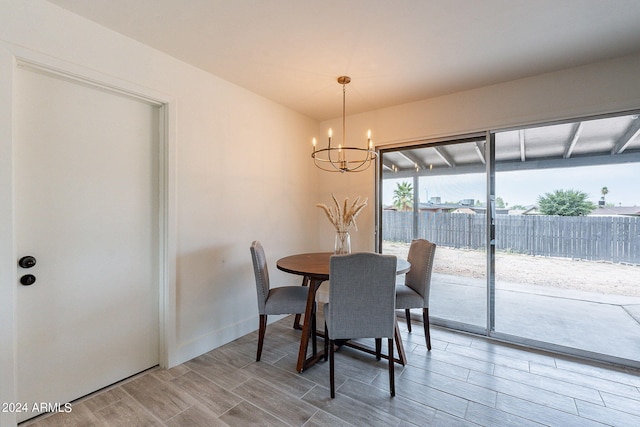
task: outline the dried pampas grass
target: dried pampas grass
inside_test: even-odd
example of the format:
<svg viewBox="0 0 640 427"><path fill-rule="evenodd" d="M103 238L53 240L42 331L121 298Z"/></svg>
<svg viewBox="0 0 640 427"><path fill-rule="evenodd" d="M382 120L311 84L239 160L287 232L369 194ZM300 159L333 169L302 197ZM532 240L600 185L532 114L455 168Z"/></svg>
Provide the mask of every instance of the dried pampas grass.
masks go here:
<svg viewBox="0 0 640 427"><path fill-rule="evenodd" d="M328 219L334 226L338 232L348 232L352 227L357 230L356 218L357 216L367 204L368 199L365 198L361 203L359 195L349 206L349 198L345 198L344 203L339 203L335 196L332 193L332 198L336 207L328 207L327 205L320 203L316 205L324 211Z"/></svg>

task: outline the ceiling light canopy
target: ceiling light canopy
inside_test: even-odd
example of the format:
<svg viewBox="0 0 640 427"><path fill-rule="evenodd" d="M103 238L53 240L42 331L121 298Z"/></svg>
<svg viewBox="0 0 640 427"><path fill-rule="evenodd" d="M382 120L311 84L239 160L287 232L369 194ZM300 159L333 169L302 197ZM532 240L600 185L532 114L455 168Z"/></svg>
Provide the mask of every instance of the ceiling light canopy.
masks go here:
<svg viewBox="0 0 640 427"><path fill-rule="evenodd" d="M367 136L367 144L366 148L352 147L346 145L346 85L352 80L347 76L339 76L337 82L343 86L342 132L342 142L338 146L332 145L332 139L333 133L331 128L328 132L328 145L324 148L317 149L316 139L313 137L313 148L312 157L316 166L323 170L331 172L360 172L366 170L377 158L377 154L373 149L373 144L371 138L371 131L369 130Z"/></svg>

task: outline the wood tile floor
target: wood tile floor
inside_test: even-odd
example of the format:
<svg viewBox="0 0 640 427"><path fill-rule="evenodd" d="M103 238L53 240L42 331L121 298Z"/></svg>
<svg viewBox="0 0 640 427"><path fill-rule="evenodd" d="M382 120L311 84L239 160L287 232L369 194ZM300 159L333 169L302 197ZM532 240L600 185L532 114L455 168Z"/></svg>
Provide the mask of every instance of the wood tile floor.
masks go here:
<svg viewBox="0 0 640 427"><path fill-rule="evenodd" d="M328 363L319 363L299 375L295 370L300 331L292 329L293 318L289 317L268 326L262 362L255 362L257 332L240 338L224 346L169 370L155 369L74 403L72 412L41 417L25 424L38 427L53 426L402 426L640 426L640 372L580 361L537 351L532 351L432 326L432 351L427 353L420 324L416 322L410 335L403 320L399 321L409 362L406 368L396 364L396 398L389 397L386 360L376 361L373 356L345 347L336 353L336 399L330 400L328 386Z"/></svg>

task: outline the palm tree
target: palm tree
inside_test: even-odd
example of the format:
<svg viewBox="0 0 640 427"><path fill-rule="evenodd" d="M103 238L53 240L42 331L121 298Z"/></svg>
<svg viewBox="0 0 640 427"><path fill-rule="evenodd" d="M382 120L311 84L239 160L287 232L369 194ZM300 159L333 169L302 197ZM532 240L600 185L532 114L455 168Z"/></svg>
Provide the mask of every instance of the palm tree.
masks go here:
<svg viewBox="0 0 640 427"><path fill-rule="evenodd" d="M605 200L605 198L609 191L607 187L605 186L606 187L602 187L601 191L603 203Z"/></svg>
<svg viewBox="0 0 640 427"><path fill-rule="evenodd" d="M402 182L397 184L397 187L394 191L393 202L393 206L402 211L409 211L413 210L413 190L412 185L408 182Z"/></svg>

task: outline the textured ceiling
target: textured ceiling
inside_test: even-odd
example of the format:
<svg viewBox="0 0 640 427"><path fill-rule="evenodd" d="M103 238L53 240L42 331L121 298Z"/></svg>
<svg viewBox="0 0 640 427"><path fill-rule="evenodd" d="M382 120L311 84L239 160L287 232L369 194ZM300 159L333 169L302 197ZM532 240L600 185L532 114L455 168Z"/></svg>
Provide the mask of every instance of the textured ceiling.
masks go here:
<svg viewBox="0 0 640 427"><path fill-rule="evenodd" d="M303 1L299 0L48 0L55 4L315 119L324 120L341 116L341 86L335 81L339 75L349 75L353 82L347 86L347 114L376 109L602 60L640 51L640 1L636 0L345 0Z"/></svg>

